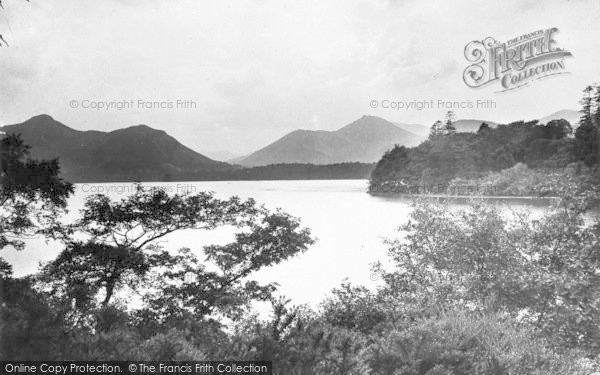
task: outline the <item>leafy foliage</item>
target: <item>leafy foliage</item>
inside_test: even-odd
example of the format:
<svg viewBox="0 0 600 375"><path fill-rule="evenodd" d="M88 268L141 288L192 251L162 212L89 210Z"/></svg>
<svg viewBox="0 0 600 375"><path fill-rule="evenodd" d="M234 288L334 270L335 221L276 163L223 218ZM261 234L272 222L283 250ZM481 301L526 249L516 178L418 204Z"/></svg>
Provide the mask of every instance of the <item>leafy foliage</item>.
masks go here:
<svg viewBox="0 0 600 375"><path fill-rule="evenodd" d="M485 193L502 196L570 197L568 199L578 201L580 205L589 208L598 206L600 194L600 167L590 168L581 162L571 163L563 169L533 169L522 163L517 163L513 167L497 172L491 172L481 178L470 180L455 178L449 184L450 191L455 186L479 186L480 193Z"/></svg>
<svg viewBox="0 0 600 375"><path fill-rule="evenodd" d="M60 170L58 160L33 160L28 158L29 148L18 135L9 135L0 138L0 249L10 246L20 250L24 248L23 238L37 235L58 236L64 233L64 228L60 227L56 220L58 216L65 211L68 197L73 191L72 184L64 181L58 176Z"/></svg>
<svg viewBox="0 0 600 375"><path fill-rule="evenodd" d="M370 192L412 192L408 187L413 186L434 185L447 186L454 180L477 180L504 170L511 172L512 168L521 164L532 170L529 174L550 175L565 174L572 163L583 162L594 174L600 160L600 94L600 86L585 89L582 102L581 119L573 137L573 130L568 121L561 119L551 121L542 126L535 121L526 122L520 121L505 125L499 125L493 129L483 122L477 133L457 133L452 129L453 113L447 114L446 123L436 122L432 128L429 139L418 146L410 149L397 146L384 154L371 174L370 185ZM529 183L507 193L514 195L529 194L538 190L533 184ZM563 196L564 192L561 188L553 189L545 187L543 195Z"/></svg>
<svg viewBox="0 0 600 375"><path fill-rule="evenodd" d="M195 256L185 250L176 262L177 267L172 267L161 273L155 293L147 296L146 300L157 320L178 320L188 315L200 319L216 312L225 314L233 318L239 317L240 311L236 307L247 306L253 300L269 300L277 286L273 284L261 285L257 282L246 280L252 273L266 267L277 264L302 252L313 242L307 229L301 228L299 221L280 211L273 213L262 210L253 220L248 222L245 230L236 234L234 242L224 245L214 245L205 247L206 260L214 266L210 269ZM186 283L182 288L181 281L186 275L194 275L193 281Z"/></svg>
<svg viewBox="0 0 600 375"><path fill-rule="evenodd" d="M266 299L275 288L270 285L262 286L252 281L244 281L252 272L287 259L306 249L313 242L308 229L302 228L298 220L280 211L272 213L252 200L242 201L237 197L221 200L206 192L193 195L170 195L160 189L147 190L138 184L135 193L115 202L102 195L93 196L88 199L78 221L70 227L76 237L85 237L87 242L69 240L64 251L44 268L44 278L56 293L74 301L78 307L93 305L99 292L103 290L103 307L108 305L116 290L124 286L135 289L143 280L147 285L154 276L156 293L146 295L145 299L151 308L155 319L172 319L188 310L200 319L218 308L227 310L248 304L251 299ZM211 230L226 224L239 229L234 242L225 246L205 246L206 260L220 271L209 270L191 251L185 249L174 255L160 249L158 241L168 234L181 230ZM181 285L186 275L193 275L196 281Z"/></svg>
<svg viewBox="0 0 600 375"><path fill-rule="evenodd" d="M500 125L494 129L485 128L476 134L468 133L459 133L431 138L415 148L410 149L397 146L383 155L371 175L371 185L380 186L391 182L400 181L407 185L432 184L448 184L453 178L472 179L479 178L490 172L509 168L520 162L532 167L547 168L562 168L577 160L575 153L575 141L570 138L555 138L566 131L561 124L552 122L545 126L538 125L534 122L528 123L518 122L507 125Z"/></svg>
<svg viewBox="0 0 600 375"><path fill-rule="evenodd" d="M222 271L209 271L188 249L172 255L157 248L141 251L146 257L165 256L166 263L146 271L160 277L163 286L155 296L151 293L141 309L126 309L115 302L105 305L71 306L63 296L33 290L34 280L13 279L8 266L3 277L0 309L3 336L16 345L0 346L2 358L34 358L192 360L215 358L274 361L277 374L440 374L463 373L500 374L587 374L600 370L599 360L600 294L597 270L600 265L600 222L586 222L577 206L564 206L545 217L533 219L523 212L507 217L496 207L476 203L467 210L457 211L439 203L417 202L407 223L400 228L400 238L388 241L392 267L375 266L385 284L375 291L345 283L323 302L319 310L291 306L288 300L274 298L270 288L264 294L241 283L226 284L234 274L243 277L258 263L286 258L284 249L303 239L296 220L289 225L285 214L275 212L252 218L253 227L239 235L234 244L211 247L207 252ZM237 305L245 297L272 301L273 313L267 321L246 313L230 314L231 326L225 330L215 313ZM116 252L96 267L73 268L74 279L80 271L90 273L89 285L97 286L118 258L128 259L129 253ZM72 254L85 256L85 263L94 263L95 248L73 242ZM196 283L180 283L181 275L196 271ZM99 253L116 249L104 244L96 245ZM21 345L31 345L33 349L23 351ZM128 269L135 279L136 268ZM278 242L274 238L289 238Z"/></svg>
<svg viewBox="0 0 600 375"><path fill-rule="evenodd" d="M495 207L476 204L466 211L452 212L445 205L416 204L409 223L400 228L407 236L401 240L390 241L390 255L396 267L391 273L380 270L390 293L406 303L413 304L422 309L428 306L442 306L487 312L503 311L521 321L531 323L560 348L580 348L596 355L600 353L600 277L600 222L587 227L580 213L572 207L559 209L541 220L534 220L524 213L519 213L510 221Z"/></svg>

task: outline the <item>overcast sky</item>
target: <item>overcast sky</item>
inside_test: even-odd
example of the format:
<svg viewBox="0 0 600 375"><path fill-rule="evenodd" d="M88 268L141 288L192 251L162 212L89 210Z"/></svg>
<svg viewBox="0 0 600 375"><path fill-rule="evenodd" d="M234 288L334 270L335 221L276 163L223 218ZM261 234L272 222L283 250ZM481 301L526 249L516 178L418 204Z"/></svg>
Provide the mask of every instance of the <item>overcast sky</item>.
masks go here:
<svg viewBox="0 0 600 375"><path fill-rule="evenodd" d="M251 152L298 128L334 130L366 114L380 116L391 121L429 125L443 116L443 109L401 111L369 107L370 100L495 100L497 109L456 109L458 118L480 118L499 122L542 117L561 109L577 109L581 90L600 78L600 0L505 1L339 0L291 1L271 0L235 1L31 0L4 0L5 11L0 11L0 32L11 46L0 50L0 124L19 123L37 114L46 113L69 126L81 130L95 129L107 131L142 123L165 131L198 152L229 150L237 154ZM461 77L468 64L462 53L467 42L492 36L501 42L542 28L558 27L557 45L571 51L574 56L565 61L570 74L544 79L514 92L498 93L499 85L476 89L466 87ZM179 99L195 101L197 108L138 109L137 100L174 102ZM133 109L98 110L81 108L82 101L136 101ZM70 108L74 99L79 108Z"/></svg>

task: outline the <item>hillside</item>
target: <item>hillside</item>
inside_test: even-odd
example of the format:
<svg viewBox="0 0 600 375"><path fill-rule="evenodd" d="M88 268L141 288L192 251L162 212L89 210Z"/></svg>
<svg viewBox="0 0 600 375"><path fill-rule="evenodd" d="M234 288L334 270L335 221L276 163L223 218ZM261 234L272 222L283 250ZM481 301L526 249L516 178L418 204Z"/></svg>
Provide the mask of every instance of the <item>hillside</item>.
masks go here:
<svg viewBox="0 0 600 375"><path fill-rule="evenodd" d="M147 181L187 179L205 179L231 170L233 168L225 163L214 161L184 146L164 131L153 129L145 125L134 126L109 132L75 130L55 120L47 115L39 115L19 124L4 126L0 130L9 133L21 134L24 141L32 147L32 158L59 158L62 176L71 182L114 181L133 181L138 180Z"/></svg>
<svg viewBox="0 0 600 375"><path fill-rule="evenodd" d="M573 128L577 127L581 114L579 111L574 110L564 109L555 112L547 116L538 119L540 124L544 125L553 120L565 119L570 123ZM458 132L477 132L480 126L483 122L487 123L490 127L494 128L498 126L498 123L493 121L477 119L461 119L454 122L454 125Z"/></svg>
<svg viewBox="0 0 600 375"><path fill-rule="evenodd" d="M329 164L349 162L359 162L368 163L377 161L385 151L390 149L396 144L408 146L416 146L426 137L409 132L381 118L372 116L364 116L352 123L336 131L295 130L271 144L238 161L242 166L257 166L284 163L296 163Z"/></svg>
<svg viewBox="0 0 600 375"><path fill-rule="evenodd" d="M402 129L417 135L424 136L428 136L430 129L429 127L419 124L410 124L398 123L394 122L393 124L397 126Z"/></svg>
<svg viewBox="0 0 600 375"><path fill-rule="evenodd" d="M487 123L491 128L495 128L498 124L494 122L486 120L470 119L461 119L454 122L453 124L458 132L469 132L473 133L478 131L482 123Z"/></svg>
<svg viewBox="0 0 600 375"><path fill-rule="evenodd" d="M545 117L539 119L540 124L546 124L550 121L554 120L563 119L567 120L573 128L576 128L581 117L581 113L579 111L566 109L565 110L561 110L553 113Z"/></svg>
<svg viewBox="0 0 600 375"><path fill-rule="evenodd" d="M219 151L204 152L205 156L209 157L209 158L217 161L228 162L231 160L234 160L241 157L240 155L227 150L217 150Z"/></svg>
<svg viewBox="0 0 600 375"><path fill-rule="evenodd" d="M576 140L568 136L570 129L559 127L537 125L537 121L527 122L520 121L506 125L501 125L479 133L458 133L450 135L441 135L428 140L414 148L397 147L383 155L373 172L371 178L371 186L376 190L388 185L408 186L445 185L456 179L476 180L484 177L490 173L508 169L520 163L530 168L537 168L547 170L555 170L562 169L579 160Z"/></svg>

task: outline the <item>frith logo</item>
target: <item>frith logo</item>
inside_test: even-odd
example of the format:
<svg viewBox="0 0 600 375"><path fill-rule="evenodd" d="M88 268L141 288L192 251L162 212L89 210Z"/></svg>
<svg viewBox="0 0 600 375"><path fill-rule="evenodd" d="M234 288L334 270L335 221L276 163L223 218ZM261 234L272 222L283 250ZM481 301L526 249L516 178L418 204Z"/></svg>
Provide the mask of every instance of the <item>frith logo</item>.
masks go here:
<svg viewBox="0 0 600 375"><path fill-rule="evenodd" d="M464 83L473 88L477 88L498 81L503 88L499 91L506 91L525 86L536 80L550 76L568 73L565 67L565 57L572 56L571 52L558 47L554 37L558 31L557 27L544 30L540 30L514 38L506 42L502 43L491 37L486 38L481 41L473 41L466 45L464 52L465 57L472 64L467 67L463 74Z"/></svg>

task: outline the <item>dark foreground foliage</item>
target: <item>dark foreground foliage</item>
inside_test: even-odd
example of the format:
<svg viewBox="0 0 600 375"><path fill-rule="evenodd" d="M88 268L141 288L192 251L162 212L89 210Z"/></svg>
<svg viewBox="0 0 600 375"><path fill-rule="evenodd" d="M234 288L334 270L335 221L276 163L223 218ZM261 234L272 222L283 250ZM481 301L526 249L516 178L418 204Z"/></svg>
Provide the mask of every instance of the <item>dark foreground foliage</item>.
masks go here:
<svg viewBox="0 0 600 375"><path fill-rule="evenodd" d="M291 306L290 302L274 297L275 286L265 287L248 280L252 269L292 256L310 238L297 227L280 226L290 218L271 215L257 227L240 235L232 245L207 248L208 258L221 267L221 272L209 270L188 250L172 255L157 248L116 247L108 235L99 243L75 243L35 276L14 279L8 264L2 266L0 318L0 359L165 360L221 359L272 360L277 374L590 374L600 369L600 222L592 213L585 214L574 205L560 206L545 217L532 217L526 213L504 214L496 207L476 202L460 213L439 202L416 202L409 220L400 228L399 238L388 240L390 263L373 267L384 283L375 291L345 283L316 309ZM149 282L137 291L145 297L138 308L119 298L105 299L111 275L120 275L119 288L135 288L135 279ZM263 321L246 308L251 299L272 301L272 318ZM100 218L113 225L107 211L94 211L96 242L107 229L98 225ZM198 275L193 283L182 283L186 271ZM118 211L113 201L109 213Z"/></svg>

